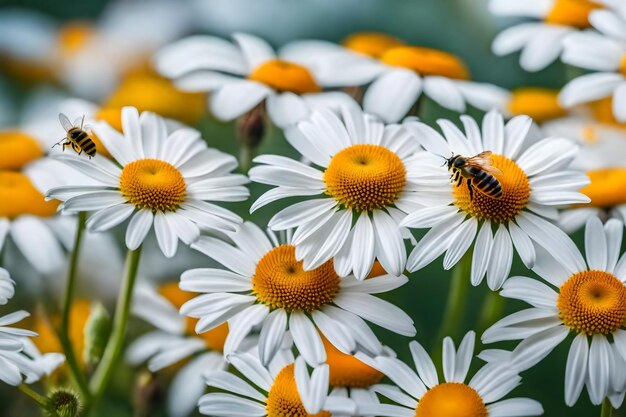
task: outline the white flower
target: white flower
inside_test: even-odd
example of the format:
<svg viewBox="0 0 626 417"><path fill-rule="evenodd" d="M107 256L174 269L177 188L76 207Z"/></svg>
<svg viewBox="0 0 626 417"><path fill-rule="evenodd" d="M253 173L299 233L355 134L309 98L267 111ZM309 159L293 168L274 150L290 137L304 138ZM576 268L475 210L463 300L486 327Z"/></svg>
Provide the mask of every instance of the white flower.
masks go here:
<svg viewBox="0 0 626 417"><path fill-rule="evenodd" d="M398 222L409 212L423 203L415 192L417 173L420 163L416 155L419 146L403 127L396 125L385 125L354 107L343 107L340 117L330 112L314 113L310 120L301 122L286 133L289 142L305 158L313 162L316 168L282 156L264 155L255 158L255 162L262 164L251 169L249 175L253 181L268 184L276 187L262 195L251 207L251 212L278 199L300 196L320 196L293 204L274 215L268 225L274 230L296 229L292 241L296 247L296 259L304 261L305 270L317 267L333 257L336 270L341 277L353 271L357 279L364 279L377 258L388 273L398 276L403 273L406 261L404 239L411 236L398 226Z"/></svg>
<svg viewBox="0 0 626 417"><path fill-rule="evenodd" d="M150 112L143 112L140 117L135 108L125 107L122 111L124 136L105 123L97 123L94 127L95 132L121 167L99 155L89 160L77 155L57 155L57 159L83 172L99 183L92 186L69 186L50 189L46 196L64 201L60 209L66 212L94 211L87 221L87 228L92 231L108 230L130 218L126 233L126 244L129 249L135 249L139 247L154 224L157 240L164 255L170 257L175 255L179 239L188 245L198 238L201 228L220 230L233 230L241 220L237 215L207 201L243 201L249 196L244 184L248 183L246 176L231 174L237 163L234 157L207 147L200 137L200 133L192 129L181 129L167 135L163 119Z"/></svg>
<svg viewBox="0 0 626 417"><path fill-rule="evenodd" d="M235 375L224 371L209 373L206 377L207 385L225 391L225 393L208 393L199 400L199 413L217 417L247 416L270 417L297 416L306 416L326 411L321 415L353 415L356 407L353 402L344 398L328 395L329 371L327 364L317 366L310 376L304 358L299 357L294 361L292 354L286 352L275 358L268 366L264 366L257 357L249 353L241 353L229 355L229 361L250 383Z"/></svg>
<svg viewBox="0 0 626 417"><path fill-rule="evenodd" d="M567 139L547 138L527 147L524 142L533 121L525 116L515 117L505 124L498 112L489 112L483 119L482 133L476 122L470 117L462 116L465 134L448 120L438 120L445 137L421 122L407 121L404 125L413 133L428 152L418 157L420 162L415 171L418 194L425 207L414 210L401 222L401 226L430 229L418 243L408 259L407 268L412 271L419 270L433 261L445 252L444 268L449 269L457 263L474 242L471 277L472 285L478 285L486 274L488 286L492 289L498 289L510 273L514 247L527 268L533 266L535 259L534 242L549 249L562 260L574 260L576 248L562 231L547 220L558 217L557 207L567 204L586 203L590 199L577 191L589 182L584 173L568 169L579 148ZM499 199L474 190L471 198L466 179L452 184L444 159L457 154L469 157L491 150L491 164L502 172L495 175L504 191ZM496 233L491 232L495 225Z"/></svg>
<svg viewBox="0 0 626 417"><path fill-rule="evenodd" d="M266 101L268 114L273 122L280 127L285 127L307 117L312 109L325 108L335 109L345 102L349 102L350 98L346 94L335 92L321 92L326 85L318 80L313 68L291 62L279 52L278 56L269 44L258 37L242 33L235 33L233 37L235 44L212 36L196 36L184 39L162 49L155 58L158 71L165 76L176 80L176 85L183 90L196 92L211 91L210 103L211 111L219 120L232 120L254 109L258 105Z"/></svg>
<svg viewBox="0 0 626 417"><path fill-rule="evenodd" d="M133 314L149 322L158 329L140 337L130 345L126 353L127 362L135 365L148 361L148 367L151 372L156 372L188 358L192 358L178 370L170 386L168 393L168 414L172 417L185 417L194 410L205 389L203 373L227 369L227 363L222 353L229 325L224 324L217 328L198 336L193 331L195 321L180 315L178 309L184 302L192 298L193 294L180 291L176 284L167 284L161 287L158 294L148 283L137 287L133 302Z"/></svg>
<svg viewBox="0 0 626 417"><path fill-rule="evenodd" d="M366 112L379 116L386 122L396 122L406 115L423 93L443 107L459 112L466 111L466 103L483 110L490 110L499 103L506 94L505 90L490 84L469 81L470 75L465 63L454 55L440 50L418 46L407 45L396 39L385 35L373 33L355 34L346 40L344 47L321 41L304 41L294 42L284 47L285 55L296 61L314 66L319 76L326 84L337 87L365 85L371 83L363 98L363 107Z"/></svg>
<svg viewBox="0 0 626 417"><path fill-rule="evenodd" d="M612 359L609 339L611 335L620 355L626 356L626 331L622 328L626 316L626 256L620 256L623 226L619 221L611 220L603 226L599 219L593 218L588 221L585 232L586 263L581 253L577 251L572 259L562 263L555 261L556 249L540 254L533 269L548 285L537 280L525 277L513 277L506 281L500 294L505 297L522 300L533 306L501 319L482 335L482 342L489 343L504 340L522 340L510 355L509 361L521 371L531 368L545 357L571 333L575 334L567 360L565 375L565 403L571 406L576 402L586 384L592 404L600 404L610 392L611 380L614 372L626 373L626 367L621 367Z"/></svg>
<svg viewBox="0 0 626 417"><path fill-rule="evenodd" d="M396 386L384 384L373 386L373 390L390 401L384 404L372 403L357 403L359 412L369 415L382 415L390 417L411 417L416 415L433 416L487 416L510 417L543 415L542 405L534 400L526 398L501 399L520 384L521 379L513 369L503 364L489 364L482 367L471 379L469 383L465 383L474 353L475 333L470 331L462 341L457 352L451 338L445 337L443 344L443 366L444 382L439 381L434 363L425 350L418 342L414 341L409 344L414 364L415 370L396 358L382 357L370 358L362 354L356 355L362 360L386 375Z"/></svg>
<svg viewBox="0 0 626 417"><path fill-rule="evenodd" d="M533 21L518 24L501 32L493 41L492 50L496 55L506 55L521 50L520 63L521 67L527 71L538 71L543 69L560 57L563 51L564 43L568 36L590 26L590 13L594 10L614 2L614 0L530 0L521 2L516 0L490 0L490 12L495 15L505 17L516 17L533 19Z"/></svg>
<svg viewBox="0 0 626 417"><path fill-rule="evenodd" d="M0 305L4 305L13 297L15 292L14 288L15 282L11 278L7 270L0 267Z"/></svg>
<svg viewBox="0 0 626 417"><path fill-rule="evenodd" d="M601 10L592 12L590 19L595 28L601 33L586 31L571 36L565 44L565 51L562 59L566 63L597 72L580 76L569 82L563 89L560 96L561 102L568 107L583 103L597 100L613 96L613 114L618 121L626 122L626 29L626 17L607 10Z"/></svg>
<svg viewBox="0 0 626 417"><path fill-rule="evenodd" d="M303 357L313 366L326 362L326 355L318 329L339 350L349 354L358 348L377 353L382 351L382 346L364 319L399 334L410 336L415 334L413 320L399 308L373 295L400 287L407 282L407 277L386 275L363 281L356 280L353 276L338 277L331 260L314 269L306 271L295 257L295 249L288 239L283 245L271 232L268 238L254 223L244 223L238 232L229 235L235 246L215 238L203 236L191 246L224 266L228 269L195 269L187 271L181 276L180 289L203 294L184 304L180 313L200 319L195 328L197 333L202 333L228 321L230 330L226 342L231 348L226 351L234 351L254 327L260 327L258 354L264 364L268 364L277 351L287 330L291 332L295 345Z"/></svg>

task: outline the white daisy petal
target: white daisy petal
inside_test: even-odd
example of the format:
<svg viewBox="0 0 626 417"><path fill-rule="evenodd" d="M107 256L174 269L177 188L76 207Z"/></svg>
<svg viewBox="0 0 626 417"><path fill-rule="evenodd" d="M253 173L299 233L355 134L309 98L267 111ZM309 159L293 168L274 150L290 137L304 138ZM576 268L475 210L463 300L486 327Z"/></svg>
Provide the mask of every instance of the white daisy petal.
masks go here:
<svg viewBox="0 0 626 417"><path fill-rule="evenodd" d="M487 271L487 283L490 289L494 291L500 288L508 276L512 265L513 249L511 239L509 233L504 225L500 224L494 237L489 265Z"/></svg>
<svg viewBox="0 0 626 417"><path fill-rule="evenodd" d="M570 407L574 405L578 399L582 391L587 375L588 363L589 347L586 334L582 333L575 337L570 348L566 364L565 379L565 403Z"/></svg>
<svg viewBox="0 0 626 417"><path fill-rule="evenodd" d="M314 367L326 361L326 353L324 349L322 341L317 330L309 318L301 312L291 312L289 320L289 329L294 339L294 343L302 356L306 360L308 364Z"/></svg>
<svg viewBox="0 0 626 417"><path fill-rule="evenodd" d="M422 79L412 71L401 69L393 69L377 78L368 89L363 100L363 107L366 112L379 116L386 122L397 122L408 112L410 108L420 95L422 88Z"/></svg>
<svg viewBox="0 0 626 417"><path fill-rule="evenodd" d="M610 348L609 343L604 335L594 334L589 351L589 360L588 389L590 398L592 403L598 405L602 403L608 392L610 369L611 365L609 361L610 359Z"/></svg>

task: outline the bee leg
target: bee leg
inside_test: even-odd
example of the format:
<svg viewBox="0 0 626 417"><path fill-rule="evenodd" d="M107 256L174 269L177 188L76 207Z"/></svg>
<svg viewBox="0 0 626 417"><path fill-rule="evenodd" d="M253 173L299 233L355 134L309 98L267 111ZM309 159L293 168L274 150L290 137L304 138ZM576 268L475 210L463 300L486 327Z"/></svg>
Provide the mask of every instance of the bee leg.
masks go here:
<svg viewBox="0 0 626 417"><path fill-rule="evenodd" d="M470 199L471 202L473 199L473 187L471 183L471 179L467 179L467 185L469 193Z"/></svg>
<svg viewBox="0 0 626 417"><path fill-rule="evenodd" d="M457 187L460 187L463 181L463 177L459 175L458 174L456 179L455 177L455 181L457 182Z"/></svg>
<svg viewBox="0 0 626 417"><path fill-rule="evenodd" d="M71 144L65 143L63 143L62 146L62 150L64 153L65 148Z"/></svg>

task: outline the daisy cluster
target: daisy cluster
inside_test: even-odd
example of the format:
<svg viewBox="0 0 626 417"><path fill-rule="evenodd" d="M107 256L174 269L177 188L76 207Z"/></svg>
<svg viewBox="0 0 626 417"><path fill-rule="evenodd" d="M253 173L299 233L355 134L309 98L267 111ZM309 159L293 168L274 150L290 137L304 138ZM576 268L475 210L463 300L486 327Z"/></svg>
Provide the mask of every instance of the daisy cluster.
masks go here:
<svg viewBox="0 0 626 417"><path fill-rule="evenodd" d="M510 91L475 79L460 56L381 33L356 33L339 44L318 40L296 40L276 50L266 40L248 33L235 33L228 38L197 34L180 39L193 25L193 15L165 0L135 11L146 22L141 32L119 22L119 3L94 25L61 25L18 13L0 16L0 54L7 57L7 70L61 82L70 93L44 94L30 102L18 127L0 131L0 256L0 305L14 297L14 279L25 284L24 296L38 295L42 300L26 331L11 326L29 316L23 310L0 317L0 380L17 387L52 417L97 413L122 367L134 376L133 408L138 415L241 417L515 417L543 415L543 407L536 399L513 396L531 368L545 366L547 356L561 344L569 345L568 357L554 365L564 370L563 403L574 408L585 390L592 405L602 405L602 417L621 407L626 391L626 259L622 241L626 208L626 8L620 0L491 0L492 13L528 19L501 32L493 42L493 52L502 55L521 50L520 65L527 71L539 71L556 60L592 71L568 82L560 92L535 86ZM417 334L422 323L432 320L396 305L398 291L418 291L426 267L453 271L440 335ZM485 319L456 343L469 283L486 291ZM239 159L231 153L235 144L221 147L212 128L216 121L235 127ZM429 122L422 113L428 103L458 115ZM493 306L511 298L529 304L505 315ZM389 347L379 330L417 340ZM31 48L17 49L5 36L32 35ZM583 249L568 235L584 228ZM281 141L275 153L265 152L268 140ZM177 23L160 32L164 16ZM27 385L42 381L43 395ZM431 352L420 341L436 339ZM411 361L404 360L400 349L409 348ZM123 268L120 248L128 253Z"/></svg>

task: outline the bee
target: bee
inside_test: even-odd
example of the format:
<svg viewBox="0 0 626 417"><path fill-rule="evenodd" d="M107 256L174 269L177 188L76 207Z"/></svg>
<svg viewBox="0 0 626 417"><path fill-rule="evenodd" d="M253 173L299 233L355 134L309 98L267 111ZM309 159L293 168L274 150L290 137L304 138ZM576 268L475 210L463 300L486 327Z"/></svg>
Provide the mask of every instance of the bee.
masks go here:
<svg viewBox="0 0 626 417"><path fill-rule="evenodd" d="M67 134L60 142L56 143L53 147L62 144L63 150L68 146L71 146L73 150L80 155L84 151L90 158L96 155L96 146L88 133L84 130L84 120L85 116L83 114L82 118L77 118L73 125L66 115L60 112L59 116L59 120L62 126L65 130Z"/></svg>
<svg viewBox="0 0 626 417"><path fill-rule="evenodd" d="M465 157L459 154L453 155L449 158L445 158L448 170L452 172L450 177L452 182L457 184L457 187L462 185L462 181L466 181L470 197L472 201L474 188L484 195L496 199L501 199L503 193L501 184L495 176L503 173L491 164L491 151L485 151L472 157Z"/></svg>

